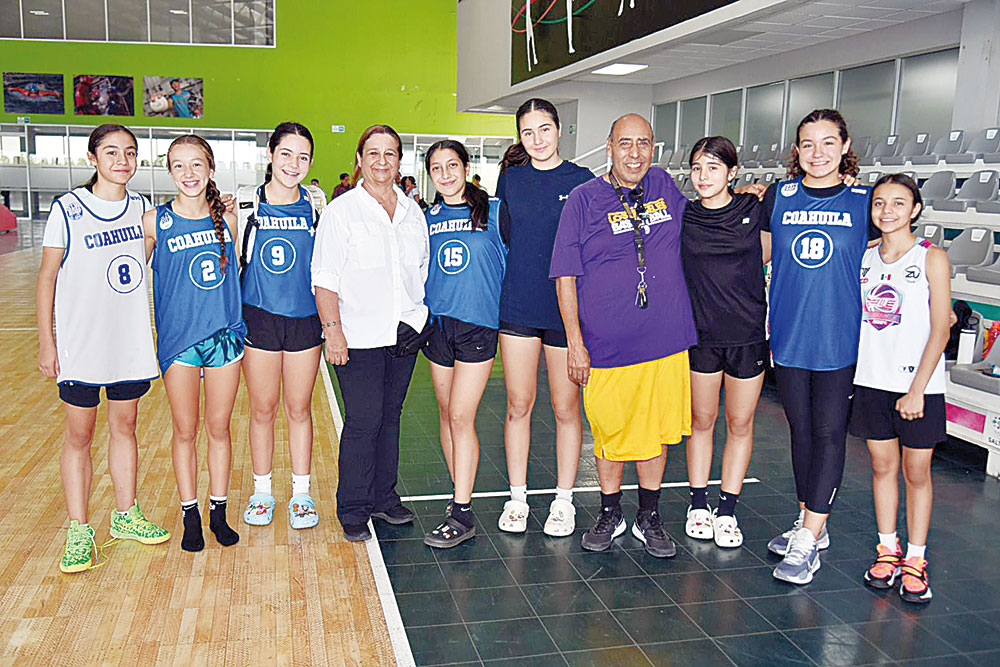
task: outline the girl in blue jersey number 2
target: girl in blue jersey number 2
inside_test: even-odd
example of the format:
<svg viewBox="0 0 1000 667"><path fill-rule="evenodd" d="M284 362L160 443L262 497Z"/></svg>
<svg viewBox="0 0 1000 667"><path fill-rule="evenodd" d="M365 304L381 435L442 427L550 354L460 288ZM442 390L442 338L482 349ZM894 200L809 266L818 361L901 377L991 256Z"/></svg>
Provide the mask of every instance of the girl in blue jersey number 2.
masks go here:
<svg viewBox="0 0 1000 667"><path fill-rule="evenodd" d="M167 151L168 171L178 190L177 197L142 216L147 253L152 253L157 354L173 419L172 458L183 515L182 549L197 552L205 547L198 505L196 443L199 430L200 383L203 375L205 387L205 424L207 436L210 497L210 528L220 545L234 545L240 537L227 523L226 511L231 459L230 421L238 387L246 328L242 318L239 277L234 246L236 215L226 211L214 180L214 157L208 142L194 135L183 135L173 141Z"/></svg>
<svg viewBox="0 0 1000 667"><path fill-rule="evenodd" d="M426 212L430 243L430 263L425 290L425 299L434 327L424 352L430 361L431 376L438 404L441 446L454 484L454 496L445 513L444 521L425 535L424 542L431 547L449 548L475 536L471 499L479 458L479 443L475 428L476 414L490 375L497 349L500 293L506 264L508 219L505 205L468 182L469 156L465 146L454 140L442 140L431 146L425 160L430 179L442 199Z"/></svg>

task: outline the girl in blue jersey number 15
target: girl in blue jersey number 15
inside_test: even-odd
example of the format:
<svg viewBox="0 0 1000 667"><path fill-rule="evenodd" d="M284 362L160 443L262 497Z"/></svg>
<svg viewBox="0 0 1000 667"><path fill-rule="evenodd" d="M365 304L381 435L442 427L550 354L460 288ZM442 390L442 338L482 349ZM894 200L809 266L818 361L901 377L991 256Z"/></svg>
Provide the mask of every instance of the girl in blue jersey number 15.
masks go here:
<svg viewBox="0 0 1000 667"><path fill-rule="evenodd" d="M313 432L311 401L321 353L321 328L311 287L310 266L315 235L315 213L306 190L301 186L312 163L313 139L308 129L298 123L284 122L269 137L267 153L270 162L265 183L256 189L252 248L241 238L241 248L247 248L243 276L243 315L248 328L243 366L251 406L250 441L253 464L254 489L243 516L248 525L266 525L271 522L276 502L272 490L272 468L274 448L274 426L280 394L283 398L292 468L288 518L291 527L299 530L317 525L318 515L309 489ZM242 233L251 234L250 226Z"/></svg>
<svg viewBox="0 0 1000 667"><path fill-rule="evenodd" d="M424 352L430 362L431 377L439 407L440 438L444 456L454 484L454 497L446 510L444 522L426 534L423 542L432 547L449 548L475 536L471 499L479 458L479 443L475 428L476 414L490 375L498 344L499 304L507 253L506 238L508 223L505 205L468 182L469 156L465 147L457 141L445 140L433 144L426 154L426 168L441 199L426 212L430 244L430 264L425 289L425 299L434 328Z"/></svg>
<svg viewBox="0 0 1000 667"><path fill-rule="evenodd" d="M231 459L230 421L238 387L246 326L242 320L239 275L234 246L236 215L226 211L214 180L214 157L208 142L194 135L183 135L173 141L167 151L168 171L178 190L176 198L142 216L147 252L152 254L155 320L157 332L157 354L173 419L172 458L183 515L184 531L181 548L192 552L205 548L198 505L196 441L198 437L201 378L205 377L205 427L207 435L210 496L210 528L220 545L234 545L240 537L227 523L226 511Z"/></svg>

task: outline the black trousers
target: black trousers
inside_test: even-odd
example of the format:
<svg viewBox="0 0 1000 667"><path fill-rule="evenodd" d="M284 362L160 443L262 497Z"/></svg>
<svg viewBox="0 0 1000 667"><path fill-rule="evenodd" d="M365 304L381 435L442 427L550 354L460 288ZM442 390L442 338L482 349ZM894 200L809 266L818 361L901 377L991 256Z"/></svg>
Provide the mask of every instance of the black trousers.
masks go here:
<svg viewBox="0 0 1000 667"><path fill-rule="evenodd" d="M775 372L779 397L789 423L793 469L798 499L812 512L829 513L842 480L846 454L847 425L853 388L854 366L828 371L813 371L776 365Z"/></svg>
<svg viewBox="0 0 1000 667"><path fill-rule="evenodd" d="M334 366L340 387L345 410L345 420L340 442L337 514L342 526L366 524L373 512L390 509L401 501L396 489L399 455L400 416L416 359L416 354L399 357L391 356L389 346L371 349L349 349L349 362L341 366Z"/></svg>

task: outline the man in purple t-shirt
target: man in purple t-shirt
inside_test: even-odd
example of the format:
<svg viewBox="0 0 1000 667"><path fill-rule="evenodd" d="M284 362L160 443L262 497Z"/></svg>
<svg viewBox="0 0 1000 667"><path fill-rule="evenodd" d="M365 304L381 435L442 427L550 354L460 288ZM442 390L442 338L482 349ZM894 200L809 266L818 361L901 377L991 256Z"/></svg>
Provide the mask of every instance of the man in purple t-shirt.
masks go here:
<svg viewBox="0 0 1000 667"><path fill-rule="evenodd" d="M605 551L627 527L620 504L624 462L635 462L639 481L639 509L632 531L653 557L673 557L675 545L664 529L658 511L660 487L667 458L666 445L679 443L691 430L689 348L698 341L681 263L680 234L685 199L665 170L651 167L654 140L650 124L643 117L631 113L614 121L606 148L612 163L611 172L574 188L562 211L550 266L550 278L557 279L557 294L568 343L568 368L571 379L583 386L584 406L593 433L603 507L595 525L583 537L583 548L594 551Z"/></svg>

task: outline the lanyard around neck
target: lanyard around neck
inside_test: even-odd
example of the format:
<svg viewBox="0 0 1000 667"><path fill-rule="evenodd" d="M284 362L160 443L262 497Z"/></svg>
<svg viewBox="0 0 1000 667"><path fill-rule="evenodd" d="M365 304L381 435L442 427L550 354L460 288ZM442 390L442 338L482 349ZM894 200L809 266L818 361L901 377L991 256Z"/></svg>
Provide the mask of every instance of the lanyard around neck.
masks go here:
<svg viewBox="0 0 1000 667"><path fill-rule="evenodd" d="M645 280L645 273L646 269L643 231L646 213L641 184L632 193L636 193L634 206L629 206L621 186L613 173L608 172L609 180L616 192L635 233L633 239L637 254L639 279L636 296L635 305L641 309L645 309L648 305L648 300L646 292L647 284Z"/></svg>

